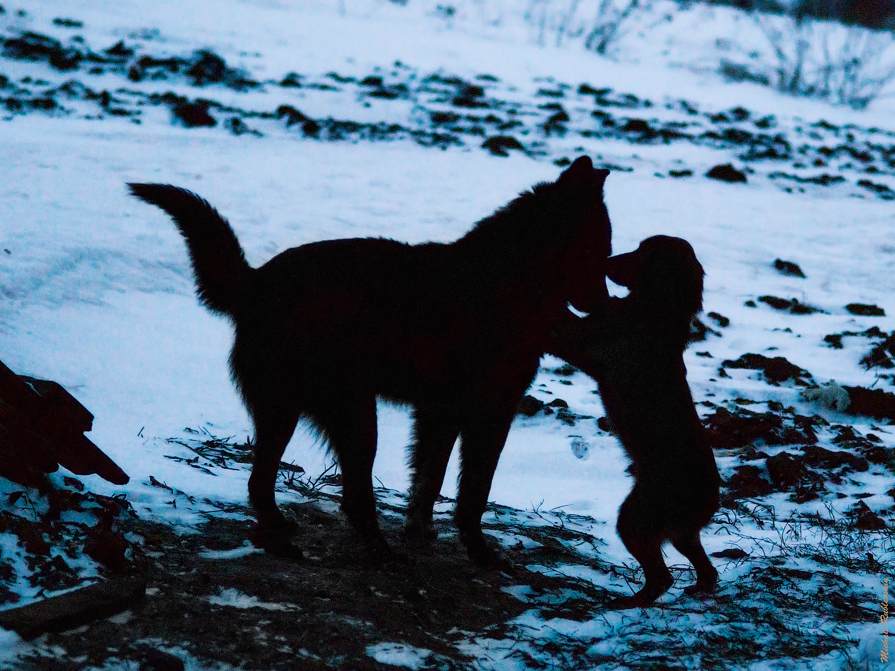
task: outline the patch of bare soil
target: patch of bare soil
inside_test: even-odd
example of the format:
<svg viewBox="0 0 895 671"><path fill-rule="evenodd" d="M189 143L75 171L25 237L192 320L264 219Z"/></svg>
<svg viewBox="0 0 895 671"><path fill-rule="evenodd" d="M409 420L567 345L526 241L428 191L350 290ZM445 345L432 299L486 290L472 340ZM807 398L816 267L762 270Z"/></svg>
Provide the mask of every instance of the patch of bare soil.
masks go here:
<svg viewBox="0 0 895 671"><path fill-rule="evenodd" d="M46 634L39 648L65 651L52 657L36 656L23 661L17 669L66 670L96 666L110 668L178 669L184 653L204 664L219 662L244 669L395 668L372 659L366 648L384 642L399 643L431 651L425 668L462 668L467 665L455 646L475 633L500 635L507 622L531 607L503 590L516 585L526 585L560 616L577 620L590 618L609 597L585 583L574 588L588 591L588 599L569 598L570 579L549 578L517 567L512 575L480 569L472 565L447 520L437 521L441 536L428 551L417 555L406 565L372 566L364 558L363 548L340 514L322 509L335 507L331 500L285 506L301 525L300 540L307 559L298 562L255 551L232 558L221 557L220 551L244 548L252 523L230 517L211 517L195 534L181 535L163 524L135 520L133 531L144 537L142 569L147 577L147 595L141 605L128 613L93 623L70 632ZM516 561L538 562L538 555L571 553L558 542L548 546L515 552ZM384 515L383 528L392 539L399 537L399 520Z"/></svg>

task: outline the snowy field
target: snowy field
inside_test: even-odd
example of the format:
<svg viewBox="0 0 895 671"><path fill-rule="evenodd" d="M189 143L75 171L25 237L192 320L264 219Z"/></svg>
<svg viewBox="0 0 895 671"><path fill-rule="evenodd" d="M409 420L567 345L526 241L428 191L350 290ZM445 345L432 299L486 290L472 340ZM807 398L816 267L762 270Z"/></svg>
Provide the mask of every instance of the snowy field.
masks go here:
<svg viewBox="0 0 895 671"><path fill-rule="evenodd" d="M450 654L394 638L366 637L369 668L678 668L877 668L883 577L894 576L892 418L860 416L822 402L849 386L895 392L895 377L884 361L895 357L895 106L884 96L865 112L780 94L755 83L728 83L712 67L717 39L748 41L750 20L732 9L660 5L603 58L574 43L538 47L520 8L509 2L464 2L449 16L431 3L222 1L130 3L46 1L3 5L0 132L0 358L17 373L59 381L96 416L90 438L132 477L124 488L83 476L87 490L107 497L124 493L139 517L190 534L215 511L246 504L247 465L196 457L195 447L210 437L243 444L251 434L250 422L227 375L231 328L198 305L183 241L165 215L127 196L125 182L166 182L196 191L230 220L253 266L303 242L376 235L409 242L449 241L535 183L555 179L567 161L585 153L612 171L605 186L615 252L629 251L650 234L677 235L690 241L706 271L705 336L685 353L690 383L702 417L729 442L716 451L726 504L702 537L709 553L742 550L713 560L722 576L716 605L682 596L681 587L691 581L684 558L667 549L679 582L655 607L635 615L604 612L594 603L584 619L551 618L523 586L503 588L527 608L499 631L462 631ZM593 541L582 562L522 563L535 572L619 595L641 579L613 529L618 507L631 487L618 441L594 421L604 414L593 382L547 356L529 394L542 401L564 400L567 410L516 419L490 494L499 507L486 518L508 555L534 541L519 529L567 525ZM403 408L379 405L379 450L374 472L382 499L399 508L408 484L409 413ZM29 643L0 630L0 665L16 668L75 668L65 643L43 637ZM14 533L0 531L0 548L10 607L34 599L40 591ZM219 611L256 609L262 619L303 605L287 593L279 604L222 587L208 602ZM283 458L313 478L326 470L330 457L301 425ZM222 660L173 639L154 643L183 658L190 669L231 668ZM740 359L746 353L785 358L803 372L776 380ZM710 167L729 163L744 172L745 184L705 178ZM770 459L786 451L801 465L793 477L774 475ZM96 668L136 668L124 651L90 663ZM280 502L307 503L310 494L284 482ZM723 419L730 414L758 427L749 440ZM102 569L83 556L78 575L92 580ZM457 473L455 454L442 494L453 498ZM775 269L776 259L797 263L804 278ZM243 668L290 668L280 661L248 663ZM23 489L0 478L3 495ZM8 496L7 512L29 515ZM850 455L838 460L805 445Z"/></svg>

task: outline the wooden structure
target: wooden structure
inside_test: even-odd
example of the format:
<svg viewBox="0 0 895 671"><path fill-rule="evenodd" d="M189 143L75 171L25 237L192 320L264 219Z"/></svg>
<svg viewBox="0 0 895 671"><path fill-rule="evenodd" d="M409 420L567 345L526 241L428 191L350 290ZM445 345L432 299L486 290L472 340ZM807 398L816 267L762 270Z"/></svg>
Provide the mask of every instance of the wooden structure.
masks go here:
<svg viewBox="0 0 895 671"><path fill-rule="evenodd" d="M0 476L29 487L42 487L45 482L45 474L56 471L60 465L77 475L96 474L114 484L126 484L130 479L115 463L83 434L92 429L93 415L60 385L54 382L17 375L0 361Z"/></svg>

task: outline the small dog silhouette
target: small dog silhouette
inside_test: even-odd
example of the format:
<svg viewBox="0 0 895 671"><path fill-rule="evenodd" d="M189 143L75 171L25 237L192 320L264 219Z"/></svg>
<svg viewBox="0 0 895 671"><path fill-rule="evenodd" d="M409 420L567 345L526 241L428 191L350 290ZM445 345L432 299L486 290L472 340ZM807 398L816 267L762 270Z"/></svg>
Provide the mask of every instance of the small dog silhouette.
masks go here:
<svg viewBox="0 0 895 671"><path fill-rule="evenodd" d="M611 250L611 225L602 197L607 170L595 169L588 157L579 157L555 182L536 185L454 242L412 245L381 238L330 240L286 250L257 269L250 267L231 227L204 199L170 185L130 184L131 194L168 212L185 238L196 277L198 297L207 308L230 318L236 328L230 370L255 426L254 462L248 493L258 519L255 542L273 553L301 556L288 539L294 528L276 507L275 484L281 458L301 415L311 422L335 453L342 471L342 508L378 562L396 559L379 530L371 472L377 446L376 397L412 405L414 425L410 459L413 475L407 525L408 537L424 542L431 533L432 513L455 439L461 437L461 469L455 521L472 560L485 566L501 562L498 554L486 542L480 526L495 470L518 404L535 375L552 326L573 306L598 312L608 299L604 267Z"/></svg>
<svg viewBox="0 0 895 671"><path fill-rule="evenodd" d="M703 269L687 241L662 235L645 239L636 251L609 258L606 277L630 290L628 297L610 299L610 306L600 314L581 319L570 314L554 331L554 341L550 351L596 379L610 425L631 459L635 486L620 508L617 529L623 543L644 569L645 586L633 596L618 599L610 606L616 609L648 606L669 588L674 581L664 562L660 546L668 540L695 566L697 582L684 590L690 594L713 591L718 575L700 542L700 532L719 508L719 477L715 460L693 402L682 355L688 343L691 321L702 308Z"/></svg>

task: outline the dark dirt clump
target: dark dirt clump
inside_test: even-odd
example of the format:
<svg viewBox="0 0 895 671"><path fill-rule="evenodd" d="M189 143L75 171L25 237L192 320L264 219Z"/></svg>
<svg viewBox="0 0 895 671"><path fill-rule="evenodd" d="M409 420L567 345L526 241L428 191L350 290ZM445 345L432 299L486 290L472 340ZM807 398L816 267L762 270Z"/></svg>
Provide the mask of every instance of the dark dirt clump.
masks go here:
<svg viewBox="0 0 895 671"><path fill-rule="evenodd" d="M773 296L759 296L758 301L764 303L777 310L788 312L795 315L804 315L822 312L820 309L801 302L797 299L785 299Z"/></svg>
<svg viewBox="0 0 895 671"><path fill-rule="evenodd" d="M705 174L709 178L732 183L746 183L747 179L745 173L736 169L730 164L716 165Z"/></svg>
<svg viewBox="0 0 895 671"><path fill-rule="evenodd" d="M688 342L693 343L707 340L708 333L709 334L721 337L721 333L708 326L698 318L694 318L691 323L691 327L690 336Z"/></svg>
<svg viewBox="0 0 895 671"><path fill-rule="evenodd" d="M193 102L185 101L175 104L172 108L172 112L175 118L181 122L186 128L203 127L213 127L217 124L217 120L208 112L210 105L208 101L200 100Z"/></svg>
<svg viewBox="0 0 895 671"><path fill-rule="evenodd" d="M814 427L827 423L821 418L798 415L792 412L779 412L783 409L774 403L775 408L763 413L754 412L736 407L733 412L723 407L718 407L715 412L702 420L708 431L710 443L717 449L732 449L750 446L760 440L766 445L812 444L819 442Z"/></svg>
<svg viewBox="0 0 895 671"><path fill-rule="evenodd" d="M735 467L733 475L725 483L724 505L731 508L738 499L759 497L776 492L790 492L792 502L801 503L819 498L829 484L841 484L843 476L856 472L867 472L870 466L868 459L846 450L830 450L814 445L800 446L801 454L785 451L772 456L761 453L742 455L750 460L757 458L765 458L765 467L749 464Z"/></svg>
<svg viewBox="0 0 895 671"><path fill-rule="evenodd" d="M885 316L885 311L884 309L872 304L851 303L845 306L846 310L853 315L862 316Z"/></svg>
<svg viewBox="0 0 895 671"><path fill-rule="evenodd" d="M735 360L724 360L721 366L727 368L760 370L768 382L775 385L791 380L802 387L811 384L813 378L809 372L793 364L783 357L774 357L770 358L759 354L747 353Z"/></svg>
<svg viewBox="0 0 895 671"><path fill-rule="evenodd" d="M735 467L732 477L723 483L723 490L721 502L724 507L734 507L736 499L749 498L756 498L770 494L773 490L771 483L766 479L764 469L754 465L743 465Z"/></svg>
<svg viewBox="0 0 895 671"><path fill-rule="evenodd" d="M793 493L792 500L799 503L818 498L826 489L826 484L838 484L842 482L842 476L854 472L866 472L869 468L868 460L847 451L833 451L814 445L802 447L802 455L786 452L782 452L767 459L766 464L770 480L774 487L774 491L789 491Z"/></svg>
<svg viewBox="0 0 895 671"><path fill-rule="evenodd" d="M530 395L525 395L518 405L517 413L529 417L534 416L545 407L545 403L542 401Z"/></svg>
<svg viewBox="0 0 895 671"><path fill-rule="evenodd" d="M48 36L32 32L26 32L15 38L7 39L4 44L3 56L17 60L46 61L54 68L61 71L69 71L77 69L85 55L75 48L65 47L57 40Z"/></svg>
<svg viewBox="0 0 895 671"><path fill-rule="evenodd" d="M850 403L846 410L850 414L871 417L877 419L887 419L895 421L895 394L879 389L868 389L861 387L847 386L843 388L849 393Z"/></svg>
<svg viewBox="0 0 895 671"><path fill-rule="evenodd" d="M707 316L715 322L719 326L723 328L727 328L730 324L730 319L716 312L712 311L707 313Z"/></svg>
<svg viewBox="0 0 895 671"><path fill-rule="evenodd" d="M485 141L482 146L494 155L504 157L509 156L509 150L525 151L524 146L515 138L511 136L493 136Z"/></svg>
<svg viewBox="0 0 895 671"><path fill-rule="evenodd" d="M801 278L805 278L806 276L800 267L794 262L783 260L778 258L774 262L773 267L779 272L784 275Z"/></svg>

